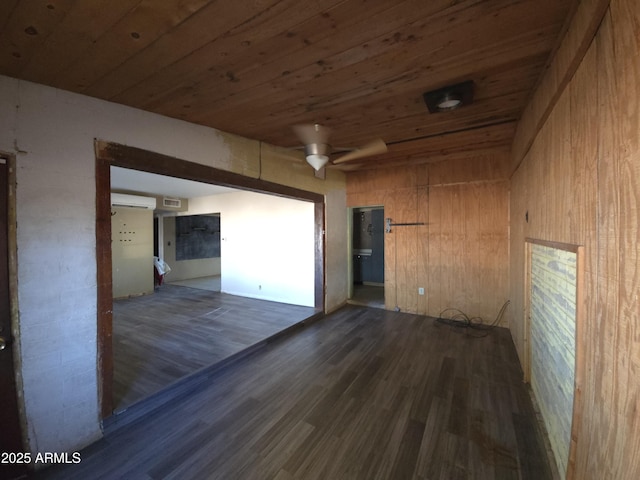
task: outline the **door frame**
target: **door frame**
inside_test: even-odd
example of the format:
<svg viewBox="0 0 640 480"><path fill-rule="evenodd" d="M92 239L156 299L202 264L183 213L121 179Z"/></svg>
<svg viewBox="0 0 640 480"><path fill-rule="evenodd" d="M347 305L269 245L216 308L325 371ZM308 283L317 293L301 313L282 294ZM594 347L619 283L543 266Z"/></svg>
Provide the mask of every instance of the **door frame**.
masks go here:
<svg viewBox="0 0 640 480"><path fill-rule="evenodd" d="M353 258L354 254L353 247L354 227L353 220L354 213L359 210L367 209L374 210L380 209L384 211L385 207L381 204L376 204L374 205L363 205L348 207L347 231L348 239L348 258L347 267L348 285L347 300L352 300L354 293L354 271ZM387 259L385 254L385 261L384 259L383 270L386 266ZM386 275L383 284L383 288L386 288Z"/></svg>
<svg viewBox="0 0 640 480"><path fill-rule="evenodd" d="M96 139L94 143L95 155L96 199L96 229L98 360L100 418L105 419L113 414L113 366L112 323L113 317L111 239L111 213L110 196L111 186L110 167L115 166L178 178L274 195L314 203L314 307L319 311L325 312L326 277L325 272L325 202L324 195L274 183L134 147Z"/></svg>
<svg viewBox="0 0 640 480"><path fill-rule="evenodd" d="M24 411L24 403L19 401L18 392L23 390L21 376L17 374L21 358L19 347L20 328L19 321L17 277L17 233L16 210L16 156L0 151L0 157L6 170L6 177L2 179L4 190L6 187L6 210L3 214L6 221L6 230L0 233L6 241L6 251L1 254L6 256L6 282L6 297L10 329L9 335L10 341L7 354L11 354L10 365L13 376L13 389L14 401L8 406L12 411L9 417L14 417L10 421L14 424L9 426L9 442L2 447L17 453L28 452L27 445L25 441L26 423ZM10 469L4 464L1 473L14 476L26 473L26 465L13 465ZM3 431L3 440L4 435L8 432Z"/></svg>

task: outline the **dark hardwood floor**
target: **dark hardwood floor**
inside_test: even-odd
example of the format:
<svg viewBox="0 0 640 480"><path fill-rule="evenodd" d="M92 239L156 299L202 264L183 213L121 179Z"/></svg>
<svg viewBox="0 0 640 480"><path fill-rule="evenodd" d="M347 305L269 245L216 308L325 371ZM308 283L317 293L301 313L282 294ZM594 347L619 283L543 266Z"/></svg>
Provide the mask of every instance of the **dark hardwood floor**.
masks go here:
<svg viewBox="0 0 640 480"><path fill-rule="evenodd" d="M235 296L207 290L167 284L157 288L154 294L113 301L114 393L114 404L118 412L174 383L178 380L230 357L314 315L316 311L312 308Z"/></svg>
<svg viewBox="0 0 640 480"><path fill-rule="evenodd" d="M36 476L45 479L358 479L552 479L544 444L508 330L497 327L484 337L467 336L464 329L442 325L427 317L350 305L332 314L275 340L250 355L208 374L206 381L188 395L108 434L105 438L83 451L81 464L55 467Z"/></svg>

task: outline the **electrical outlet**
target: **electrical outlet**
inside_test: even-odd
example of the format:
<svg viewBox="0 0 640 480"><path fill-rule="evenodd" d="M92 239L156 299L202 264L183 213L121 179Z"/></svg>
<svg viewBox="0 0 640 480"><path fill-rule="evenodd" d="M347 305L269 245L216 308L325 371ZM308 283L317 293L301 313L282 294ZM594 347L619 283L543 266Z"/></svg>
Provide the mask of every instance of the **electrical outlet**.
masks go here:
<svg viewBox="0 0 640 480"><path fill-rule="evenodd" d="M425 291L424 293L424 288L420 287L419 289L418 287L418 294L420 295L424 295Z"/></svg>

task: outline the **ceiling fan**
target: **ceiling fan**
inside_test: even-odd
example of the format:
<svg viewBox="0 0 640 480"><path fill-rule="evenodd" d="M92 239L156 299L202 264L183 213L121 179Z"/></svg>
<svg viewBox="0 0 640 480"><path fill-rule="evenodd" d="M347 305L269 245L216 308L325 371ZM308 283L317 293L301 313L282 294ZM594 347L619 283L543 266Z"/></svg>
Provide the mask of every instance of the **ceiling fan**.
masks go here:
<svg viewBox="0 0 640 480"><path fill-rule="evenodd" d="M328 127L324 127L318 124L302 124L293 127L295 134L304 145L306 161L318 172L329 163L335 165L344 163L365 157L387 152L387 146L383 140L379 139L374 140L358 148L342 148L333 150L331 145L328 143L331 131ZM348 152L335 159L330 161L330 155L336 152Z"/></svg>

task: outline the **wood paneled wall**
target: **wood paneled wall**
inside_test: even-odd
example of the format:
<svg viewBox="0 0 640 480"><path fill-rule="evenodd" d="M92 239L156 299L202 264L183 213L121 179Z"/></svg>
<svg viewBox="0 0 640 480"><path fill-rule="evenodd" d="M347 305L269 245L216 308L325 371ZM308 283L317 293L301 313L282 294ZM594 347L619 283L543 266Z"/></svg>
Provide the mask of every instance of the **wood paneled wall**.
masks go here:
<svg viewBox="0 0 640 480"><path fill-rule="evenodd" d="M470 316L479 316L488 321L494 320L503 304L508 298L508 216L509 192L507 176L509 158L508 151L497 149L491 153L453 161L429 163L394 169L379 169L348 173L347 178L347 206L352 207L383 205L386 218L391 218L394 223L424 223L425 225L392 227L392 232L385 235L385 305L388 310L398 307L403 311L438 316L445 308L458 308ZM417 294L420 287L425 288L425 295ZM503 324L507 324L508 316L504 315Z"/></svg>
<svg viewBox="0 0 640 480"><path fill-rule="evenodd" d="M520 357L524 359L523 304L524 257L525 237L584 245L584 282L584 372L582 396L582 416L578 418L578 435L571 440L575 445L568 472L571 479L635 479L640 477L640 233L639 225L640 183L640 4L635 0L612 0L593 42L541 128L523 159L513 158L514 165L520 165L513 175L511 185L511 231L510 296L516 314L511 329Z"/></svg>

